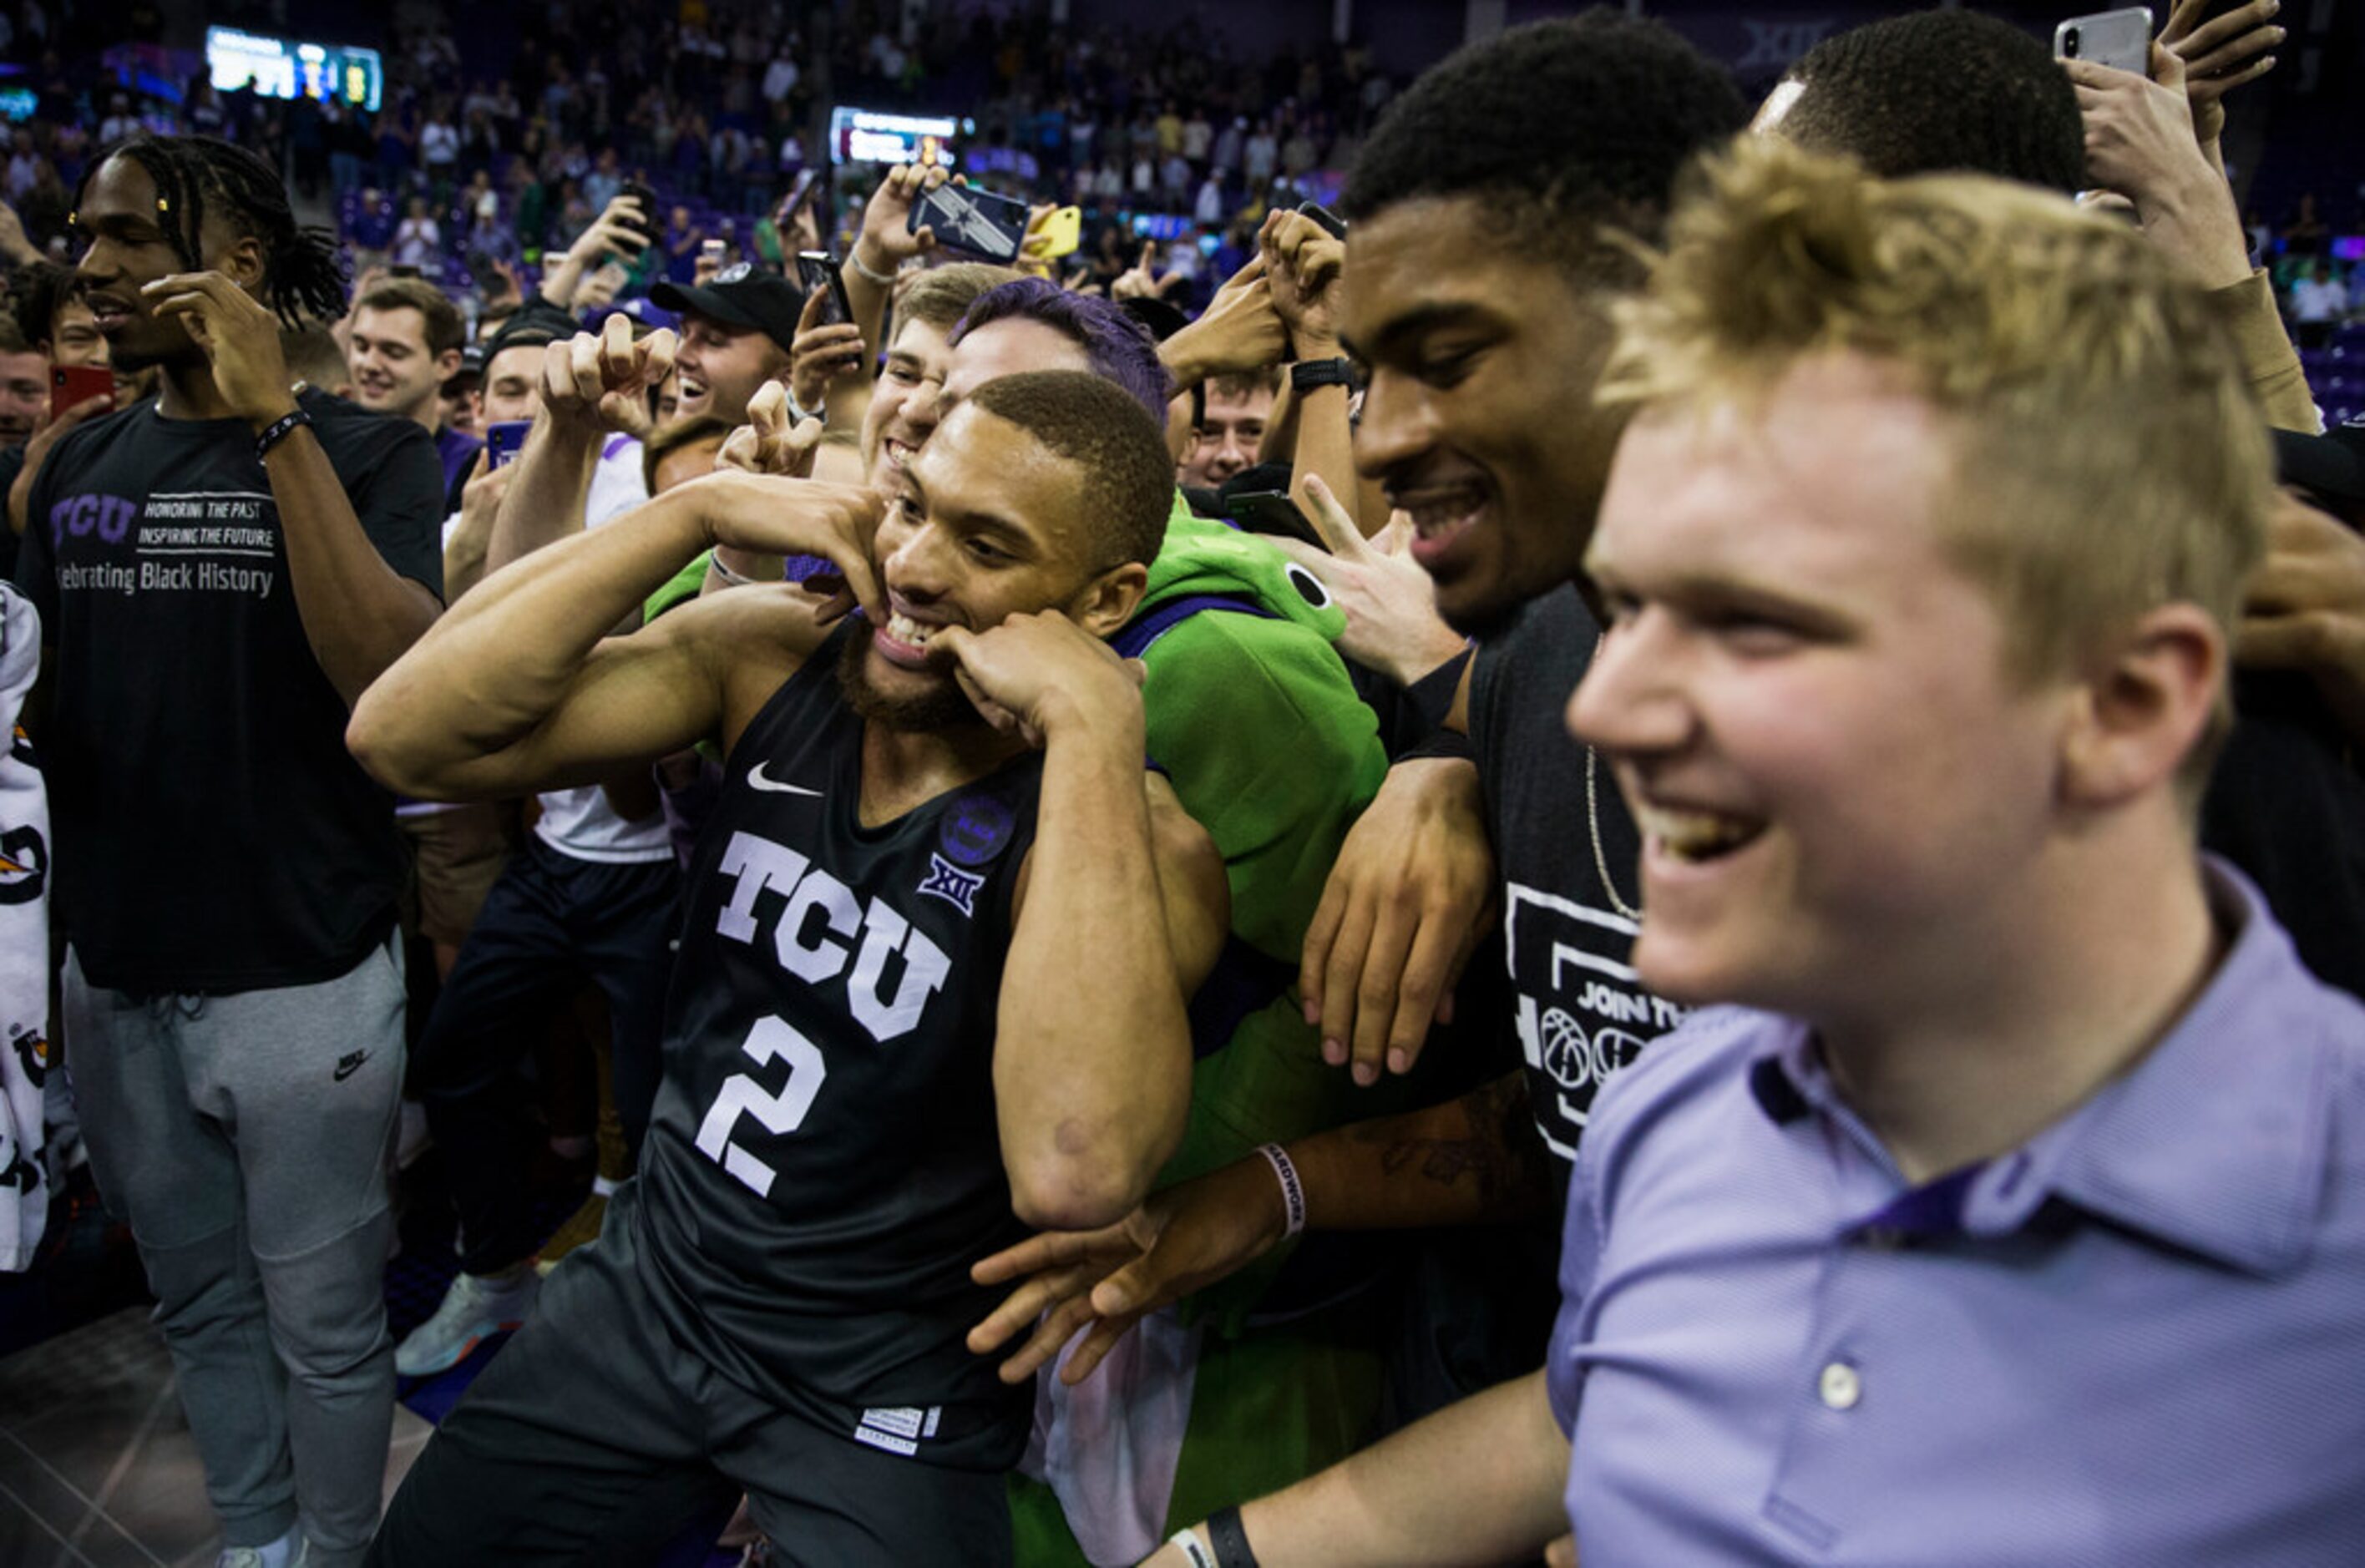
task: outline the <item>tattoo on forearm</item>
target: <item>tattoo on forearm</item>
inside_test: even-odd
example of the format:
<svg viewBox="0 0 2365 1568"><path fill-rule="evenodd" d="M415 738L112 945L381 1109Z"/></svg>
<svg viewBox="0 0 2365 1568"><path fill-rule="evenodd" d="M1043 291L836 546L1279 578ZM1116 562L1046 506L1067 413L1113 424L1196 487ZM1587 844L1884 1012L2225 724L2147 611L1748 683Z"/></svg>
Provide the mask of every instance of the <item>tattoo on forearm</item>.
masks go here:
<svg viewBox="0 0 2365 1568"><path fill-rule="evenodd" d="M1479 1197L1491 1210L1540 1202L1549 1191L1541 1141L1533 1126L1525 1073L1515 1073L1471 1091L1458 1103L1468 1124L1466 1134L1443 1137L1407 1137L1384 1122L1350 1133L1358 1141L1380 1145L1383 1170L1390 1175L1416 1163L1423 1178L1448 1187L1474 1180Z"/></svg>

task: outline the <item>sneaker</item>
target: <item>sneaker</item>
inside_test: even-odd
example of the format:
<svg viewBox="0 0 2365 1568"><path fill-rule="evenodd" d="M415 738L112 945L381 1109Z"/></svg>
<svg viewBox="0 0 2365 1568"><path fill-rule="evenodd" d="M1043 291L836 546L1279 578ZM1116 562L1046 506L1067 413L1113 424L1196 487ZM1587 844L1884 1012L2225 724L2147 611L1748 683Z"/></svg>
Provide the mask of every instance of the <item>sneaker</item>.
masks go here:
<svg viewBox="0 0 2365 1568"><path fill-rule="evenodd" d="M396 1371L402 1377L418 1377L442 1372L459 1363L487 1337L520 1327L531 1311L540 1289L540 1277L529 1266L514 1281L499 1284L463 1272L455 1277L437 1312L410 1333L396 1349Z"/></svg>
<svg viewBox="0 0 2365 1568"><path fill-rule="evenodd" d="M298 1528L278 1540L260 1548L247 1547L225 1549L218 1558L217 1568L303 1568L308 1557L308 1542Z"/></svg>

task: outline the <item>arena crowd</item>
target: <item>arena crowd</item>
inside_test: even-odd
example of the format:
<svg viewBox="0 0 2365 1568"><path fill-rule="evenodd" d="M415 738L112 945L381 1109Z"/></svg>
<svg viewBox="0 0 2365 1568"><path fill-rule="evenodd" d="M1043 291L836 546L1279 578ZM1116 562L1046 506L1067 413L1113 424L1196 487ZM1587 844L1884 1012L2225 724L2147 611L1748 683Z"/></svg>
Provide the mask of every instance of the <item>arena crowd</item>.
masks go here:
<svg viewBox="0 0 2365 1568"><path fill-rule="evenodd" d="M2225 174L2225 98L2276 65L2277 0L2168 5L2140 73L2075 58L1970 10L1917 10L1824 39L1758 103L1673 29L1608 8L1501 31L1397 84L1355 50L1244 65L1196 22L1125 39L1020 21L694 20L556 0L502 80L469 78L446 30L405 33L377 115L196 86L175 105L95 101L51 50L6 174L0 470L11 522L0 689L21 724L0 786L0 1260L38 1271L76 1203L129 1225L231 1567L483 1563L1130 1564L2343 1562L2365 1529L2365 422L2364 352L2323 220L2246 218ZM962 158L824 176L815 108L850 94L887 106L973 106ZM381 1496L394 1406L433 1389L445 1415L388 1504ZM388 1308L427 1209L456 1238L424 1311Z"/></svg>

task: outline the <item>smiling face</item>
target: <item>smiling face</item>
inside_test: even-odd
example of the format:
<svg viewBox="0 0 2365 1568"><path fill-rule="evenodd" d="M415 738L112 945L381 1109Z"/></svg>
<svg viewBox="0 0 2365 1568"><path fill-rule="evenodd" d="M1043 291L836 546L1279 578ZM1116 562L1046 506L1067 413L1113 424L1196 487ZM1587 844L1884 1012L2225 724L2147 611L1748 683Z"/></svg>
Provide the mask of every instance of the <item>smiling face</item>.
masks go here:
<svg viewBox="0 0 2365 1568"><path fill-rule="evenodd" d="M50 358L60 366L107 366L111 363L107 342L99 330L94 314L86 304L75 298L62 299L54 312L51 327L52 336L48 347Z"/></svg>
<svg viewBox="0 0 2365 1568"><path fill-rule="evenodd" d="M951 412L908 466L874 538L873 552L891 610L884 624L861 630L851 641L840 671L850 700L863 716L901 729L936 729L981 722L948 672L928 663L925 643L943 625L988 630L1013 614L1058 607L1076 614L1099 571L1084 475L1020 429L980 409Z"/></svg>
<svg viewBox="0 0 2365 1568"><path fill-rule="evenodd" d="M874 386L861 431L860 446L866 472L874 485L890 488L937 423L939 396L953 356L945 331L915 319L899 329L887 354L884 372Z"/></svg>
<svg viewBox="0 0 2365 1568"><path fill-rule="evenodd" d="M1254 465L1276 399L1272 388L1262 386L1245 388L1210 385L1206 390L1205 420L1196 428L1194 443L1179 470L1182 484L1215 488Z"/></svg>
<svg viewBox="0 0 2365 1568"><path fill-rule="evenodd" d="M1577 575L1622 417L1596 409L1591 398L1609 340L1607 320L1563 268L1482 241L1490 232L1486 209L1477 197L1411 200L1383 210L1350 231L1341 336L1372 375L1354 446L1358 469L1383 484L1392 506L1411 513L1418 531L1412 554L1434 578L1440 614L1464 633L1487 629L1523 602Z"/></svg>
<svg viewBox="0 0 2365 1568"><path fill-rule="evenodd" d="M486 365L482 403L483 419L487 424L532 420L539 411L539 381L545 355L544 345L518 343L505 348Z"/></svg>
<svg viewBox="0 0 2365 1568"><path fill-rule="evenodd" d="M745 422L747 404L767 381L786 374L789 356L760 330L731 327L695 313L684 316L676 362L680 386L677 417L683 419L713 416L734 424Z"/></svg>
<svg viewBox="0 0 2365 1568"><path fill-rule="evenodd" d="M2056 817L2069 689L2064 680L2017 682L2008 671L2006 625L1990 592L1971 581L1946 549L1933 510L1955 479L1951 431L1929 406L1855 358L1802 364L1754 411L1721 402L1654 410L1638 419L1620 449L1587 563L1613 613L1612 624L1569 709L1570 730L1609 759L1644 834L1642 873L1645 915L1633 962L1651 989L1678 1002L1736 1002L1825 1020L1870 988L1911 985L1911 956L1950 952L1945 933L2005 927Z"/></svg>
<svg viewBox="0 0 2365 1568"><path fill-rule="evenodd" d="M20 445L28 441L47 416L49 398L49 365L42 356L35 353L0 353L0 446Z"/></svg>
<svg viewBox="0 0 2365 1568"><path fill-rule="evenodd" d="M140 291L146 284L187 270L163 225L175 219L158 211L156 185L147 171L130 157L117 155L100 166L83 193L74 218L76 232L89 242L76 267L77 279L97 330L106 342L114 368L129 373L158 364L203 365L204 356L179 321L156 318ZM219 268L242 286L252 289L261 275L259 241L235 235L209 207L198 251L208 267Z"/></svg>
<svg viewBox="0 0 2365 1568"><path fill-rule="evenodd" d="M432 425L440 412L439 394L443 381L457 370L461 355L456 348L437 355L428 347L426 318L419 309L406 308L380 309L363 306L355 310L349 337L347 362L356 401L367 409Z"/></svg>

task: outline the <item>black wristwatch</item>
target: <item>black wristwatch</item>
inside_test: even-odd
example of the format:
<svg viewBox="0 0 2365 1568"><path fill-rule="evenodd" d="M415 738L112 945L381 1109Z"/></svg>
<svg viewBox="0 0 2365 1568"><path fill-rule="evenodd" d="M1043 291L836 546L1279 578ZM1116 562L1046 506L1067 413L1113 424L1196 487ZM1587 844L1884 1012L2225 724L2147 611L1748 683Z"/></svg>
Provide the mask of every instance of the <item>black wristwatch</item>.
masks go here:
<svg viewBox="0 0 2365 1568"><path fill-rule="evenodd" d="M1291 366L1291 384L1293 392L1301 395L1318 387L1333 386L1349 386L1352 384L1350 361L1342 357L1299 362Z"/></svg>

